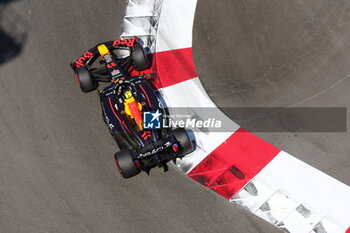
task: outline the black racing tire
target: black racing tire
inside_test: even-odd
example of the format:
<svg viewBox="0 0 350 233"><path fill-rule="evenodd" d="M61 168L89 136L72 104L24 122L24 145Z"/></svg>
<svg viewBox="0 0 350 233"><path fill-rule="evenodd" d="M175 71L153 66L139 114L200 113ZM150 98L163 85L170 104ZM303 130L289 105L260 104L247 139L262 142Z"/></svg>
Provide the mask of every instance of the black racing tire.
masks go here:
<svg viewBox="0 0 350 233"><path fill-rule="evenodd" d="M138 71L142 71L147 69L150 68L150 63L146 55L142 46L138 43L135 44L135 45L131 47L131 56L134 64L134 68Z"/></svg>
<svg viewBox="0 0 350 233"><path fill-rule="evenodd" d="M179 143L181 147L181 150L180 157L184 156L189 153L193 151L193 145L188 135L187 131L183 128L175 128L171 133Z"/></svg>
<svg viewBox="0 0 350 233"><path fill-rule="evenodd" d="M92 75L85 65L84 67L80 67L75 70L76 75L81 89L84 93L90 92L96 89L98 85L96 81L94 79Z"/></svg>
<svg viewBox="0 0 350 233"><path fill-rule="evenodd" d="M134 161L130 152L131 151L125 150L123 150L118 152L114 155L116 164L120 173L123 178L129 178L135 176L141 172L141 171L136 165Z"/></svg>

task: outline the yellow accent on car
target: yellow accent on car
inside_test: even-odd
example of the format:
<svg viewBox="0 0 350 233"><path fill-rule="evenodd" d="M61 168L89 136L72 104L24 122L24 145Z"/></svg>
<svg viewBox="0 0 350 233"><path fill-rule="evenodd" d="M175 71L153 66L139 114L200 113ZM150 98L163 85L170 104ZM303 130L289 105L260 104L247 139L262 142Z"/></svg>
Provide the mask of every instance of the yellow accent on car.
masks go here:
<svg viewBox="0 0 350 233"><path fill-rule="evenodd" d="M134 96L133 96L131 91L125 91L124 94L125 99L124 100L124 110L127 115L131 117L130 118L135 120L135 122L140 130L143 130L142 108L142 104L135 100Z"/></svg>
<svg viewBox="0 0 350 233"><path fill-rule="evenodd" d="M137 109L138 107L139 111L142 111L142 104L136 101L135 100L135 99L130 91L126 91L125 93L124 91L124 98L125 96L124 105L126 114L130 116L131 114L130 108L129 108L128 104L135 102L137 102Z"/></svg>
<svg viewBox="0 0 350 233"><path fill-rule="evenodd" d="M135 99L130 91L126 91L125 93L124 91L124 95L126 99L125 100L124 104L126 104L131 103L135 101ZM137 105L139 110L141 111L142 109L142 104L138 102L137 101L138 105Z"/></svg>
<svg viewBox="0 0 350 233"><path fill-rule="evenodd" d="M103 56L110 53L110 52L106 45L104 44L102 44L98 46L98 50L101 56Z"/></svg>
<svg viewBox="0 0 350 233"><path fill-rule="evenodd" d="M130 116L131 114L130 108L129 108L128 104L134 102L135 100L133 96L131 99L126 99L124 103L124 108L126 109L124 109L126 114ZM140 111L142 111L142 104L138 102L137 101L137 106Z"/></svg>
<svg viewBox="0 0 350 233"><path fill-rule="evenodd" d="M133 96L131 92L130 91L126 91L125 93L124 91L124 95L126 99L132 98Z"/></svg>

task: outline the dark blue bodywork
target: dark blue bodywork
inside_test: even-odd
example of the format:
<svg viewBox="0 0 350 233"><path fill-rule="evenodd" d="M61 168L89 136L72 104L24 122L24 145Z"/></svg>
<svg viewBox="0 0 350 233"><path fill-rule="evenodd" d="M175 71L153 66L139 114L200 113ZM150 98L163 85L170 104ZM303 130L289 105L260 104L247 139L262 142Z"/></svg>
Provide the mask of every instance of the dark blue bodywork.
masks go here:
<svg viewBox="0 0 350 233"><path fill-rule="evenodd" d="M164 112L161 102L156 93L144 76L135 76L124 80L124 79L119 80L118 82L107 87L101 92L99 94L102 107L102 112L106 125L116 134L121 132L132 135L136 140L140 147L144 147L150 143L156 142L159 138L158 130L151 130L151 136L146 139L141 138L144 131L139 131L128 117L129 117L124 111L124 106L121 89L130 88L136 100L137 101L142 104L143 111L159 111Z"/></svg>

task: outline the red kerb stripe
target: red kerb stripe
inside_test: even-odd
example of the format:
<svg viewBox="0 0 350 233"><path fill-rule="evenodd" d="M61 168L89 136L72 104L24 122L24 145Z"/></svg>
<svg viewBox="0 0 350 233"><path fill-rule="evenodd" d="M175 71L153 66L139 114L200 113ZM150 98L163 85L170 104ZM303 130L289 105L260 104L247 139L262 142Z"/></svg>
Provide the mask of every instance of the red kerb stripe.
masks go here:
<svg viewBox="0 0 350 233"><path fill-rule="evenodd" d="M192 54L192 48L186 48L161 52L155 53L153 57L153 62L152 68L145 73L153 72L157 72L158 77L153 83L157 89L166 87L194 78L198 76L195 69Z"/></svg>
<svg viewBox="0 0 350 233"><path fill-rule="evenodd" d="M227 199L231 198L265 167L281 150L257 137L244 129L241 128L234 133L223 143L211 153L198 165L188 174L189 177L221 195Z"/></svg>

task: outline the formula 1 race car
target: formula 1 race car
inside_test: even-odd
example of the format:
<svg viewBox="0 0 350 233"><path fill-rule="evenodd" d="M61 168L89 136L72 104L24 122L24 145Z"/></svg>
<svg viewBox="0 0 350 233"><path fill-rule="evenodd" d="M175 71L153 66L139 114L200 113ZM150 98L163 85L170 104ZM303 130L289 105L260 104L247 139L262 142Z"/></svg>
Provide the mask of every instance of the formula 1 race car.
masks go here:
<svg viewBox="0 0 350 233"><path fill-rule="evenodd" d="M102 116L111 134L120 148L120 151L114 154L115 161L120 173L125 179L136 175L143 171L149 173L150 169L158 167L163 171L168 171L167 162L184 156L193 150L193 145L185 129L181 128L173 129L163 128L160 123L153 128L153 124L145 125L145 116L151 116L150 123L165 116L166 110L162 101L151 84L155 74L141 72L150 68L151 63L149 54L146 54L144 49L137 37L129 39L119 40L106 42L95 46L74 62L70 64L75 73L82 92L88 92L98 89L100 82L105 82L110 83L102 90L98 90L102 111Z"/></svg>

